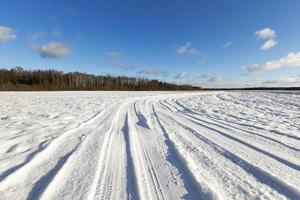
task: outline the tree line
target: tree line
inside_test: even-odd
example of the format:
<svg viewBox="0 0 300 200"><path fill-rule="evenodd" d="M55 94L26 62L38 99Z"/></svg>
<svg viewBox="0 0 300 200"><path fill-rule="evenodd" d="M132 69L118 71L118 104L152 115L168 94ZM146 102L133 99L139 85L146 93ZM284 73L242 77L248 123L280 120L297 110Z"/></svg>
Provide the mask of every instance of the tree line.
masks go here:
<svg viewBox="0 0 300 200"><path fill-rule="evenodd" d="M94 75L85 73L75 72L63 73L65 72L54 70L26 70L20 67L16 67L11 69L0 69L0 91L39 91L74 90L135 90L140 91L144 90L148 91L161 90L197 90L202 88L189 85L178 85L156 80L151 80L143 78L125 77L127 76Z"/></svg>

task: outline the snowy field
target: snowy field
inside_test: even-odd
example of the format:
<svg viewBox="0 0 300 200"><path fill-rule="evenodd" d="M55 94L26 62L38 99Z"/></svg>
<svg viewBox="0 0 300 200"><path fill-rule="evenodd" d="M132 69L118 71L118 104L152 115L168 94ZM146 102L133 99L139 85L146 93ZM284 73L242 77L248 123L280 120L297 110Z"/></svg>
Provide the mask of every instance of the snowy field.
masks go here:
<svg viewBox="0 0 300 200"><path fill-rule="evenodd" d="M300 93L284 92L141 92L0 92L0 200L71 199L197 199L209 200L213 199L236 200L251 199L300 199Z"/></svg>

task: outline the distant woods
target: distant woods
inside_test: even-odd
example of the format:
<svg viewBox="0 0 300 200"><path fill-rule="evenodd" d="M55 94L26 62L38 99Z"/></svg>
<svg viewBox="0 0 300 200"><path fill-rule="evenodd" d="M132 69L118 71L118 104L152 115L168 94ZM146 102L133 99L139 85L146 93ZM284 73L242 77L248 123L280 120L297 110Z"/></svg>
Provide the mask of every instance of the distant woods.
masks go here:
<svg viewBox="0 0 300 200"><path fill-rule="evenodd" d="M201 89L200 87L196 87L188 85L180 85L172 84L156 80L152 80L139 78L133 78L122 76L115 77L113 76L99 76L83 73L78 72L74 72L66 73L54 70L25 70L20 67L16 67L9 70L7 69L0 69L0 91L41 91L68 90L146 90L150 91L157 90L192 90Z"/></svg>

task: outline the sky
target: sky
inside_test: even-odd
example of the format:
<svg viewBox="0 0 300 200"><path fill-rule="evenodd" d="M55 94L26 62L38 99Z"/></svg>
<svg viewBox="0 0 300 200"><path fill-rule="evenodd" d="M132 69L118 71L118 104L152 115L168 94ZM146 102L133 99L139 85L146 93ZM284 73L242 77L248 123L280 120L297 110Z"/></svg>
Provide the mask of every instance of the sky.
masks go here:
<svg viewBox="0 0 300 200"><path fill-rule="evenodd" d="M196 85L206 87L239 87L262 86L300 86L300 0L294 0L277 1L271 0L225 0L115 0L106 1L94 0L50 0L46 1L34 0L2 0L0 8L0 68L11 68L18 65L26 69L54 69L66 72L77 71L100 75L105 74L152 78L170 82Z"/></svg>

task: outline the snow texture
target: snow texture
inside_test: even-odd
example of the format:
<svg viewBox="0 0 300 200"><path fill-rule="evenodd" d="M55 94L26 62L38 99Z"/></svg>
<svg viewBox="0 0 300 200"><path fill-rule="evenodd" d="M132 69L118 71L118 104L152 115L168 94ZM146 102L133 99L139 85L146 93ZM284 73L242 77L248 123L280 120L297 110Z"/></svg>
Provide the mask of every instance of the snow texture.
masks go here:
<svg viewBox="0 0 300 200"><path fill-rule="evenodd" d="M292 92L261 92L252 92L0 92L0 200L71 199L201 199L205 200L250 199L287 199L300 200L300 93Z"/></svg>

